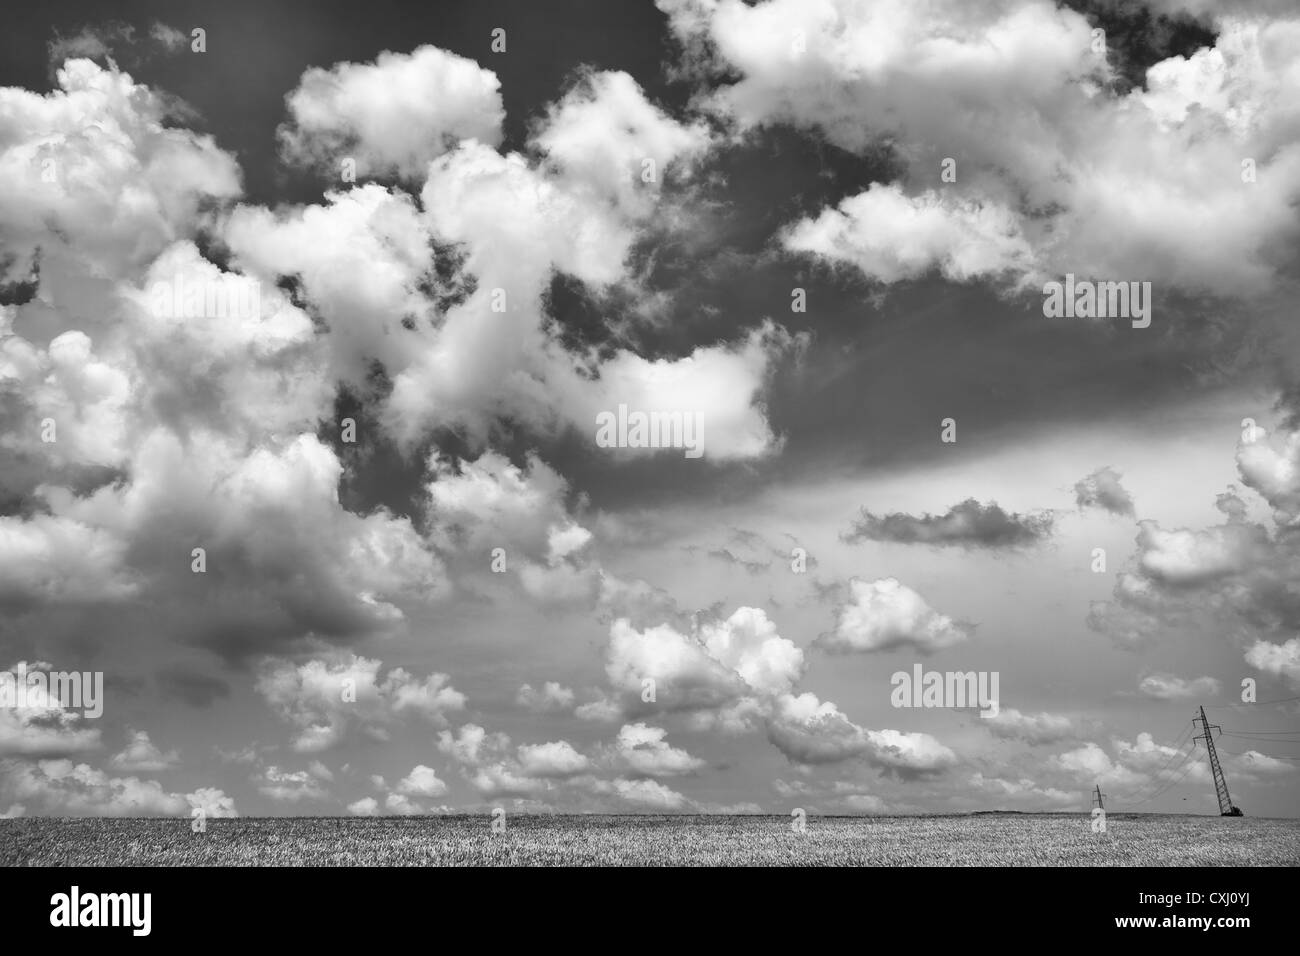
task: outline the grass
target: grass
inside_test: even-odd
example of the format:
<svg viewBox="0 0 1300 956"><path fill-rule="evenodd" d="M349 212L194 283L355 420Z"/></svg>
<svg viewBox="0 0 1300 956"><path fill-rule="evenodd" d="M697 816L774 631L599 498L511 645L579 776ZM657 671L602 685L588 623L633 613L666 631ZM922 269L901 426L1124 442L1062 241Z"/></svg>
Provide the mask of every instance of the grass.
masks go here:
<svg viewBox="0 0 1300 956"><path fill-rule="evenodd" d="M576 866L628 865L1119 866L1300 866L1300 820L1144 814L1109 814L1106 834L1093 833L1085 814L981 814L975 815L894 817L808 817L805 833L793 833L789 816L511 816L503 833L494 833L487 815L361 818L248 818L208 820L206 833L192 834L188 819L0 819L0 865L257 866L296 865L381 866L481 865Z"/></svg>

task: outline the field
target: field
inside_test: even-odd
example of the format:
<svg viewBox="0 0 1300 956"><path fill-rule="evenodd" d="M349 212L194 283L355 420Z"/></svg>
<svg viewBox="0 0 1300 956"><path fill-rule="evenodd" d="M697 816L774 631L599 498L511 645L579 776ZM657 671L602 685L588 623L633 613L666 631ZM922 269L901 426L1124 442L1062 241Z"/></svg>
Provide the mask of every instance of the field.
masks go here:
<svg viewBox="0 0 1300 956"><path fill-rule="evenodd" d="M0 819L0 865L270 866L283 865L392 866L485 865L567 866L634 865L854 866L979 865L1117 866L1300 865L1300 820L1111 814L1105 834L1093 833L1084 814L979 814L955 816L891 817L808 817L804 834L793 832L790 818L771 816L514 816L501 833L494 833L488 816L353 818L253 818L209 820L206 833L192 833L186 819Z"/></svg>

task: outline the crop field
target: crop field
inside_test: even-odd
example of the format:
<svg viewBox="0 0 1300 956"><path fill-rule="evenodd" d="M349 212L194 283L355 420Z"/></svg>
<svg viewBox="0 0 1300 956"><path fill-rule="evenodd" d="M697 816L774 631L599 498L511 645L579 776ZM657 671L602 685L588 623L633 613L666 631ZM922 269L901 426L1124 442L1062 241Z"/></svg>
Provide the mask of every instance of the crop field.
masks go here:
<svg viewBox="0 0 1300 956"><path fill-rule="evenodd" d="M503 832L493 832L490 817L471 815L368 818L253 818L209 820L205 833L192 833L188 819L0 819L0 865L270 866L283 865L391 866L603 866L634 865L851 866L984 865L1115 866L1300 865L1300 820L1111 814L1106 833L1094 833L1085 814L978 814L951 816L875 817L807 817L805 832L795 832L788 816L517 816L509 819Z"/></svg>

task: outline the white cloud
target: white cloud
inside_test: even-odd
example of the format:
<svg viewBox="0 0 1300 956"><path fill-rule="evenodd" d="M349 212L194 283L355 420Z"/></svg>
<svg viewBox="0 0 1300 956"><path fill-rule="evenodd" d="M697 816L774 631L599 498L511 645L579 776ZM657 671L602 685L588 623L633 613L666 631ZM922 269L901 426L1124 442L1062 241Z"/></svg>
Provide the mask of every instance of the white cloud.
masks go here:
<svg viewBox="0 0 1300 956"><path fill-rule="evenodd" d="M483 727L470 723L462 725L454 734L445 730L440 732L437 746L439 751L453 758L460 764L471 767L503 754L507 751L510 741L507 735L499 733L489 734Z"/></svg>
<svg viewBox="0 0 1300 956"><path fill-rule="evenodd" d="M1272 507L1275 519L1280 526L1291 527L1300 524L1300 431L1285 433L1281 437L1281 449L1277 448L1264 429L1257 428L1256 441L1238 444L1237 464L1244 483L1264 497Z"/></svg>
<svg viewBox="0 0 1300 956"><path fill-rule="evenodd" d="M1054 743L1077 736L1078 731L1073 720L1066 716L1044 712L1036 714L1025 714L1013 708L1001 708L997 714L980 720L980 725L985 727L996 736L1005 739L1020 739L1032 745L1040 745Z"/></svg>
<svg viewBox="0 0 1300 956"><path fill-rule="evenodd" d="M522 774L529 777L556 778L570 777L586 771L590 766L588 758L576 751L571 744L563 740L534 745L521 745L517 752Z"/></svg>
<svg viewBox="0 0 1300 956"><path fill-rule="evenodd" d="M632 771L649 776L672 776L690 773L703 767L706 762L692 756L684 750L670 746L665 739L667 733L664 729L639 723L623 725L614 744L619 757Z"/></svg>
<svg viewBox="0 0 1300 956"><path fill-rule="evenodd" d="M78 712L64 708L58 695L52 695L39 684L30 684L26 691L25 706L0 707L0 757L11 755L29 757L62 757L98 749L101 745L101 731ZM48 665L19 661L7 668L11 675L39 670L48 671Z"/></svg>
<svg viewBox="0 0 1300 956"><path fill-rule="evenodd" d="M1278 644L1260 640L1251 645L1246 652L1245 659L1248 664L1266 673L1283 678L1293 687L1300 688L1300 638L1292 638L1284 643Z"/></svg>
<svg viewBox="0 0 1300 956"><path fill-rule="evenodd" d="M25 268L38 245L42 250L42 268L56 273L58 262L78 259L99 276L118 276L149 261L175 239L193 232L201 205L240 194L239 170L232 156L218 149L211 138L166 123L169 117L167 101L121 72L102 68L87 59L72 59L56 71L57 90L44 95L9 86L0 92L0 213L7 249ZM59 244L46 241L52 226L63 237Z"/></svg>
<svg viewBox="0 0 1300 956"><path fill-rule="evenodd" d="M926 733L907 733L894 730L873 731L856 725L830 701L820 701L814 694L805 692L796 696L789 693L780 697L767 726L768 738L793 762L809 765L834 763L853 758L862 757L889 773L904 777L941 772L956 763L956 754Z"/></svg>
<svg viewBox="0 0 1300 956"><path fill-rule="evenodd" d="M1139 683L1139 692L1148 697L1161 700L1182 700L1211 697L1217 697L1221 688L1220 681L1209 676L1192 679L1180 678L1174 675L1157 673L1144 677Z"/></svg>
<svg viewBox="0 0 1300 956"><path fill-rule="evenodd" d="M1154 783L1167 782L1186 773L1193 782L1203 783L1209 780L1208 771L1193 753L1191 766L1186 768L1175 762L1181 752L1173 747L1160 744L1147 732L1141 732L1132 743L1121 740L1112 741L1117 756L1113 759L1094 741L1051 758L1048 766L1066 773L1079 783L1109 785L1132 794L1145 790Z"/></svg>
<svg viewBox="0 0 1300 956"><path fill-rule="evenodd" d="M67 759L52 759L29 763L6 761L0 768L0 799L22 801L26 812L33 815L100 816L182 816L188 819L191 806L212 805L223 809L228 803L220 791L201 790L187 796L168 792L155 781L133 777L115 777Z"/></svg>
<svg viewBox="0 0 1300 956"><path fill-rule="evenodd" d="M543 778L526 776L517 764L507 761L483 765L467 775L470 783L483 797L511 796L518 797L528 797L547 786L548 781Z"/></svg>
<svg viewBox="0 0 1300 956"><path fill-rule="evenodd" d="M309 771L282 771L276 766L270 765L256 777L259 792L273 800L294 803L304 800L322 800L328 795Z"/></svg>
<svg viewBox="0 0 1300 956"><path fill-rule="evenodd" d="M412 796L435 797L443 795L447 792L447 784L438 778L434 769L424 765L416 765L408 775L399 782L396 789L401 794Z"/></svg>
<svg viewBox="0 0 1300 956"><path fill-rule="evenodd" d="M836 608L836 629L816 639L815 645L830 652L867 652L909 647L922 654L929 654L965 641L969 635L966 627L933 610L917 592L892 577L869 582L854 578L850 582L850 600Z"/></svg>
<svg viewBox="0 0 1300 956"><path fill-rule="evenodd" d="M1040 805L1045 802L1051 806L1068 807L1080 801L1080 796L1054 787L1045 787L1028 778L1023 777L1013 780L996 777L987 777L982 773L977 772L970 777L970 785L981 792L1016 801L1025 801L1035 805Z"/></svg>
<svg viewBox="0 0 1300 956"><path fill-rule="evenodd" d="M791 226L783 237L783 245L791 251L809 253L831 261L849 264L885 284L920 277L934 269L953 282L1006 274L1022 275L1035 269L1033 252L1014 211L994 202L959 198L932 190L908 197L899 184L873 184L868 190L843 200L836 209L826 209Z"/></svg>
<svg viewBox="0 0 1300 956"><path fill-rule="evenodd" d="M1255 563L1268 547L1265 537L1259 526L1232 523L1195 531L1186 529L1164 530L1155 521L1141 521L1137 538L1139 566L1144 573L1158 581L1176 586L1201 584L1245 570Z"/></svg>
<svg viewBox="0 0 1300 956"><path fill-rule="evenodd" d="M164 753L153 744L147 732L128 730L128 742L124 750L114 755L110 760L110 765L114 770L130 772L156 772L173 766L180 760L176 750L171 750Z"/></svg>
<svg viewBox="0 0 1300 956"><path fill-rule="evenodd" d="M278 132L287 159L328 168L334 176L340 175L339 161L346 156L356 160L358 177L396 175L409 179L420 177L428 163L463 139L477 139L489 145L499 144L504 113L497 76L469 59L429 45L421 45L408 54L384 51L371 63L341 62L327 69L313 67L304 72L297 87L285 97L290 119Z"/></svg>
<svg viewBox="0 0 1300 956"><path fill-rule="evenodd" d="M778 694L789 689L802 673L805 665L802 652L789 640L781 637L760 608L740 608L726 620L702 624L691 634L683 634L667 624L638 631L624 618L612 623L605 667L612 686L621 696L626 713L646 709L642 697L648 680L654 682L655 710L714 710L733 706L749 696Z"/></svg>
<svg viewBox="0 0 1300 956"><path fill-rule="evenodd" d="M138 584L133 575L124 565L126 543L113 534L78 521L52 515L38 514L26 519L13 516L0 516L0 602L7 604L69 604L124 600L137 592Z"/></svg>
<svg viewBox="0 0 1300 956"><path fill-rule="evenodd" d="M817 132L844 149L864 153L886 140L905 169L904 181L875 196L878 186L799 228L809 249L861 265L886 282L938 266L954 280L1015 269L1027 284L1069 272L1106 278L1144 280L1223 295L1268 290L1291 259L1300 228L1288 211L1300 195L1300 156L1293 108L1300 79L1288 66L1300 50L1300 25L1289 8L1282 19L1221 15L1216 47L1157 63L1147 74L1148 87L1121 96L1105 88L1115 73L1106 58L1092 51L1091 25L1084 15L1048 0L971 4L948 0L918 5L899 0L764 0L659 0L693 65L727 78L700 102L741 130L782 123ZM944 184L941 198L923 188L936 182L944 159L956 159L955 181ZM1255 183L1242 184L1243 156L1259 164ZM883 202L903 217L872 215ZM1212 249L1201 238L1216 235Z"/></svg>
<svg viewBox="0 0 1300 956"><path fill-rule="evenodd" d="M446 725L446 714L464 709L465 697L450 686L447 674L434 673L422 681L401 668L393 668L381 680L379 673L381 662L340 651L326 660L312 660L298 666L283 660L267 660L257 678L256 688L274 710L298 730L293 749L302 752L320 752L341 743L349 733L357 732L375 740L387 740L387 726L413 712L436 725Z"/></svg>
<svg viewBox="0 0 1300 956"><path fill-rule="evenodd" d="M587 72L551 111L533 139L566 178L594 191L602 198L611 198L624 208L639 210L653 202L671 163L700 154L711 144L706 125L683 126L650 103L630 75L623 72Z"/></svg>
<svg viewBox="0 0 1300 956"><path fill-rule="evenodd" d="M501 547L507 554L506 568L517 573L525 592L541 603L592 602L599 588L599 568L589 560L587 549L593 535L576 521L567 508L568 481L532 453L521 468L499 453L488 451L475 460L454 462L434 455L428 463L431 480L427 485L429 539L445 552L462 558L473 570L483 571L483 555Z"/></svg>
<svg viewBox="0 0 1300 956"><path fill-rule="evenodd" d="M391 813L398 815L421 815L424 811L420 805L400 793L390 793L385 797L384 808Z"/></svg>
<svg viewBox="0 0 1300 956"><path fill-rule="evenodd" d="M207 818L233 818L239 816L234 801L221 790L214 788L201 788L185 797L192 809L201 809Z"/></svg>
<svg viewBox="0 0 1300 956"><path fill-rule="evenodd" d="M379 813L379 805L377 800L372 797L365 797L347 805L347 809L350 814L357 816L377 816Z"/></svg>
<svg viewBox="0 0 1300 956"><path fill-rule="evenodd" d="M803 340L768 322L733 343L697 348L690 355L676 359L648 359L624 350L600 366L600 379L568 378L557 401L577 428L595 439L597 415L603 412L615 413L620 403L634 410L697 415L699 440L705 460L723 461L757 458L777 453L783 441L771 430L762 401L768 374L782 354L798 348ZM624 459L664 453L662 448L621 448L602 451ZM683 454L682 449L668 449L674 456Z"/></svg>

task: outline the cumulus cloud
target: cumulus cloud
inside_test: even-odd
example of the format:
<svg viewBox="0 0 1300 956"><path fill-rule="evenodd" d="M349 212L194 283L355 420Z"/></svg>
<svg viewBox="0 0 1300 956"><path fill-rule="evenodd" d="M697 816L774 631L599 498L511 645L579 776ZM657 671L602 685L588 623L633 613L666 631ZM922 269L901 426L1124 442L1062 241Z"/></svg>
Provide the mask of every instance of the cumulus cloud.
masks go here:
<svg viewBox="0 0 1300 956"><path fill-rule="evenodd" d="M234 198L240 191L240 175L235 159L217 147L211 138L168 123L172 115L167 100L120 71L103 68L86 59L69 59L56 72L57 89L44 95L12 87L0 88L0 177L14 187L0 191L0 224L12 267L26 271L39 245L43 270L65 260L82 263L100 276L119 277L149 262L173 240L195 234L201 220L198 212L204 205ZM64 242L48 243L51 226L58 230Z"/></svg>
<svg viewBox="0 0 1300 956"><path fill-rule="evenodd" d="M666 730L639 722L634 724L625 724L620 730L615 742L615 748L618 756L632 771L651 777L672 776L690 773L704 766L704 761L692 756L683 749L673 747L666 742Z"/></svg>
<svg viewBox="0 0 1300 956"><path fill-rule="evenodd" d="M578 708L578 716L605 720L651 713L682 713L691 731L741 733L761 726L770 742L794 762L809 765L837 762L859 757L888 773L906 777L942 772L955 761L955 754L929 735L870 730L854 724L833 703L793 689L807 667L802 650L780 635L762 609L742 607L725 619L696 620L684 633L667 624L637 630L624 618L612 622L606 654L606 671L615 695ZM615 750L628 750L628 742L644 740L657 751L660 729L636 723L624 726ZM685 755L671 759L679 764Z"/></svg>
<svg viewBox="0 0 1300 956"><path fill-rule="evenodd" d="M503 734L490 734L482 727L471 723L463 725L454 733L442 730L439 734L438 747L439 751L452 757L460 763L472 766L476 765L489 754L506 750L509 744L509 738Z"/></svg>
<svg viewBox="0 0 1300 956"><path fill-rule="evenodd" d="M517 752L521 771L524 776L545 778L550 777L569 777L586 771L590 765L588 758L578 752L566 741L555 741L536 745L521 745Z"/></svg>
<svg viewBox="0 0 1300 956"><path fill-rule="evenodd" d="M1256 427L1252 441L1239 443L1237 454L1237 466L1244 483L1263 497L1272 508L1275 520L1280 527L1294 527L1300 524L1300 431L1284 432L1270 440L1267 430Z"/></svg>
<svg viewBox="0 0 1300 956"><path fill-rule="evenodd" d="M1180 700L1212 698L1217 697L1221 688L1221 682L1211 677L1203 677L1192 679L1184 679L1171 674L1158 673L1145 676L1139 683L1139 692L1145 696L1160 700Z"/></svg>
<svg viewBox="0 0 1300 956"><path fill-rule="evenodd" d="M705 460L721 461L759 458L779 452L783 441L771 430L762 401L767 378L781 356L797 350L804 340L769 322L734 342L696 348L690 355L676 359L648 359L624 350L601 366L599 381L588 384L582 379L568 381L560 401L575 423L594 437L598 413L613 413L621 403L631 410L697 415L700 445ZM628 459L662 453L662 448L618 448L610 451L619 458Z"/></svg>
<svg viewBox="0 0 1300 956"><path fill-rule="evenodd" d="M330 749L355 732L373 740L388 740L388 727L396 721L418 715L436 726L446 726L448 713L463 710L466 698L452 687L446 674L433 673L422 681L402 668L394 668L380 678L381 661L341 652L326 660L312 660L298 666L283 660L266 660L255 682L258 691L277 714L293 726L297 733L293 746L296 751L310 753Z"/></svg>
<svg viewBox="0 0 1300 956"><path fill-rule="evenodd" d="M373 405L377 426L403 442L418 442L435 427L463 428L475 453L502 419L552 436L573 427L590 436L595 412L622 400L659 406L685 400L709 418L715 458L752 457L777 448L761 400L771 363L792 341L771 325L673 359L615 349L603 356L571 353L557 341L545 299L556 270L601 288L627 279L626 260L642 229L659 215L667 170L680 177L710 141L702 125L679 122L652 104L625 74L588 73L532 127L532 156L496 152L500 113L494 77L467 61L425 46L414 53L312 72L290 98L289 141L312 156L347 138L396 170L436 165L419 199L372 182L301 207L230 206L240 192L238 166L209 139L180 129L166 102L118 70L70 59L53 94L0 90L4 181L23 185L0 194L6 275L33 284L33 300L0 307L0 416L7 422L0 443L16 464L3 475L3 493L31 500L22 513L0 516L0 603L12 608L152 599L177 639L202 644L234 662L301 648L307 632L331 641L401 629L411 604L445 597L450 587L436 550L447 538L439 513L427 538L404 515L344 508L345 459L316 436L342 385ZM591 600L600 587L592 535L561 506L527 534L530 550L513 566L525 591L538 601ZM235 279L261 290L252 314L191 315L156 307L158 288L210 289ZM611 177L604 159L656 159L658 179ZM482 96L431 100L411 91L463 81ZM203 547L212 577L195 575L177 541ZM430 482L451 491L451 466L430 463ZM475 465L495 478L508 479L503 466L477 455ZM624 122L615 138L592 134L614 114ZM376 88L384 88L389 112L367 105ZM437 123L411 122L410 109L436 112ZM486 307L498 287L510 303L503 312ZM58 441L40 441L44 420L58 427ZM375 388L376 361L393 390ZM213 242L223 251L222 266L208 259ZM546 478L532 465L524 480Z"/></svg>
<svg viewBox="0 0 1300 956"><path fill-rule="evenodd" d="M347 809L349 813L355 816L375 816L379 815L379 803L374 797L364 797L347 805Z"/></svg>
<svg viewBox="0 0 1300 956"><path fill-rule="evenodd" d="M1292 638L1284 643L1278 644L1265 641L1257 641L1246 650L1245 659L1248 664L1268 674L1283 678L1294 688L1300 688L1300 638Z"/></svg>
<svg viewBox="0 0 1300 956"><path fill-rule="evenodd" d="M981 719L980 724L996 736L1005 739L1017 739L1033 745L1052 744L1078 736L1079 730L1072 719L1067 716L1045 712L1034 714L1023 713L1013 708L1001 708L998 713L990 717Z"/></svg>
<svg viewBox="0 0 1300 956"><path fill-rule="evenodd" d="M57 335L44 351L17 335L0 335L1 405L25 425L4 441L47 480L38 488L19 488L41 502L41 514L3 517L5 543L17 560L0 578L0 596L13 603L118 600L147 593L180 618L179 633L236 658L310 630L335 635L388 629L403 619L396 600L436 597L447 590L440 563L409 523L381 509L364 515L348 512L338 502L343 463L314 434L316 419L332 401L321 363L313 357L313 322L278 292L263 291L260 314L199 321L151 307L152 288L177 282L197 289L232 277L201 258L193 243L182 242L166 248L141 275L119 290L117 319L93 342L80 331ZM174 548L176 539L201 544L229 587L244 586L237 602L189 572L189 557ZM85 492L76 470L114 468L120 479ZM61 440L42 444L38 421L53 411ZM201 597L205 614L192 614Z"/></svg>
<svg viewBox="0 0 1300 956"><path fill-rule="evenodd" d="M157 772L173 766L179 761L179 753L173 749L165 753L153 744L147 732L128 730L128 743L124 749L111 757L109 763L113 770L132 772Z"/></svg>
<svg viewBox="0 0 1300 956"><path fill-rule="evenodd" d="M1062 772L1080 784L1100 783L1103 787L1110 785L1130 794L1135 794L1178 779L1187 779L1196 784L1208 784L1211 778L1207 765L1193 752L1188 759L1189 765L1184 765L1179 758L1190 744L1182 750L1157 742L1150 733L1140 732L1132 742L1119 739L1112 740L1113 758L1099 744L1090 741L1075 749L1050 758L1048 767Z"/></svg>
<svg viewBox="0 0 1300 956"><path fill-rule="evenodd" d="M504 114L497 75L468 59L427 44L406 54L384 51L371 63L340 62L328 69L313 67L304 72L297 87L285 97L290 120L279 129L279 138L287 160L329 168L337 176L341 158L355 159L357 175L370 177L394 175L409 179L421 176L429 162L467 138L495 146L500 142Z"/></svg>
<svg viewBox="0 0 1300 956"><path fill-rule="evenodd" d="M876 731L863 728L854 723L830 701L821 701L813 694L808 692L797 695L786 694L777 699L775 710L767 723L768 739L793 762L810 765L835 763L860 756L884 772L906 779L942 773L956 763L956 755L931 735L918 732L902 732L890 729Z"/></svg>
<svg viewBox="0 0 1300 956"><path fill-rule="evenodd" d="M304 205L242 205L239 165L210 138L184 129L184 107L116 69L73 58L60 68L52 94L0 89L0 237L6 254L0 266L0 450L7 457L0 492L23 506L0 517L0 606L25 611L145 601L158 616L156 631L256 668L255 689L292 731L292 750L312 754L358 740L382 740L407 716L442 726L465 702L442 673L421 678L345 651L320 650L363 635L400 633L411 607L446 597L470 547L503 542L522 588L534 601L593 600L617 590L595 563L596 537L579 519L585 507L558 472L533 455L517 465L490 448L504 426L552 439L572 431L591 442L595 414L620 404L701 414L710 459L759 458L780 448L763 401L773 365L800 341L769 321L672 354L642 355L628 347L576 352L561 342L547 296L558 272L600 293L630 281L634 249L651 231L688 218L695 162L715 145L707 123L678 119L652 102L627 73L587 71L531 127L526 152L499 152L502 109L496 76L469 61L429 46L307 72L287 98L281 144L289 161L323 168L351 155L361 175L400 179L400 187L367 182ZM465 438L466 459L426 458L428 495L407 516L345 500L355 456L324 438L342 394L363 404L362 420L407 452L445 428ZM789 689L803 657L758 611L692 633L737 691L715 715L732 727L754 724L756 699ZM586 758L561 741L509 750L481 729L483 756L464 763L481 793L532 792L571 779ZM0 753L59 757L101 744L73 715L0 716ZM272 801L320 800L333 771L318 762L297 771L253 760L256 788ZM116 772L159 770L176 760L136 730L109 763ZM211 291L236 287L256 292L252 309L211 312ZM522 704L544 710L573 707L574 692L553 681ZM170 49L184 41L177 31L156 24L151 40ZM464 727L450 745L458 752L477 747ZM46 418L58 429L58 441L40 440Z"/></svg>
<svg viewBox="0 0 1300 956"><path fill-rule="evenodd" d="M836 608L836 629L818 637L814 645L832 653L883 651L909 647L922 654L929 654L965 641L969 637L968 628L933 610L918 593L892 577L869 582L854 578L850 582L850 599Z"/></svg>
<svg viewBox="0 0 1300 956"><path fill-rule="evenodd" d="M1160 583L1175 586L1193 586L1213 581L1245 570L1267 551L1267 537L1262 528L1242 523L1230 523L1201 530L1179 529L1165 530L1155 521L1141 521L1137 538L1139 567L1144 574Z"/></svg>
<svg viewBox="0 0 1300 956"><path fill-rule="evenodd" d="M845 199L836 207L792 225L783 236L784 247L792 251L808 253L833 262L848 264L885 284L920 277L933 270L954 281L1006 274L1021 275L1032 267L1032 252L1014 212L996 203L971 199L961 200L932 190L913 197L906 196L899 184L873 184L867 191Z"/></svg>
<svg viewBox="0 0 1300 956"><path fill-rule="evenodd" d="M185 796L192 809L200 809L206 818L233 818L239 815L233 799L225 794L222 790L214 788L201 788L196 791Z"/></svg>
<svg viewBox="0 0 1300 956"><path fill-rule="evenodd" d="M462 776L484 797L508 796L523 798L565 786L590 787L598 781L588 773L593 769L592 761L566 741L560 740L537 744L522 744L512 751L510 737L503 733L491 733L476 724L465 724L455 732L444 731L439 734L438 749L461 765Z"/></svg>
<svg viewBox="0 0 1300 956"><path fill-rule="evenodd" d="M233 815L234 805L221 791L205 788L187 796L169 792L156 782L132 776L115 777L84 764L76 764L66 759L52 759L28 763L5 761L0 766L0 800L21 801L28 815L105 816L181 816L188 818L192 807L213 808L220 811L211 815Z"/></svg>
<svg viewBox="0 0 1300 956"><path fill-rule="evenodd" d="M1237 449L1237 466L1244 483L1274 510L1272 526L1250 520L1248 503L1234 486L1218 496L1216 507L1226 518L1221 524L1200 528L1167 529L1152 521L1140 522L1135 560L1117 575L1113 598L1094 607L1088 625L1113 637L1121 646L1140 647L1160 632L1202 625L1206 621L1220 622L1242 636L1247 653L1274 666L1286 657L1283 643L1300 625L1300 595L1294 583L1300 571L1300 539L1292 532L1290 455L1296 436L1286 429L1270 440L1264 430L1256 427L1248 440L1245 434Z"/></svg>
<svg viewBox="0 0 1300 956"><path fill-rule="evenodd" d="M995 503L982 504L972 498L955 505L943 514L925 514L918 516L902 513L877 515L864 508L859 517L842 537L846 542L853 543L865 540L996 549L1008 549L1032 545L1049 538L1054 526L1054 518L1050 513L1022 514L1008 512Z"/></svg>
<svg viewBox="0 0 1300 956"><path fill-rule="evenodd" d="M733 709L759 697L788 691L805 670L804 654L789 640L781 637L762 609L741 607L726 620L701 624L687 635L666 624L638 631L624 618L611 624L605 671L627 714L646 710L642 695L652 680L656 710L732 712L742 726L748 721L744 714Z"/></svg>
<svg viewBox="0 0 1300 956"><path fill-rule="evenodd" d="M323 799L328 795L317 781L315 775L308 771L285 771L272 764L255 777L259 792L275 801L295 803L304 800L314 801Z"/></svg>
<svg viewBox="0 0 1300 956"><path fill-rule="evenodd" d="M1051 758L1054 766L1080 781L1093 781L1100 784L1119 785L1130 789L1140 787L1145 781L1143 777L1131 770L1116 763L1100 746L1093 742L1088 742L1082 746Z"/></svg>
<svg viewBox="0 0 1300 956"><path fill-rule="evenodd" d="M553 106L532 140L564 176L627 208L642 207L654 201L655 192L671 165L680 159L689 161L709 147L712 139L704 123L681 124L648 101L630 74L619 71L584 72L568 93Z"/></svg>
<svg viewBox="0 0 1300 956"><path fill-rule="evenodd" d="M410 796L433 797L441 796L447 792L447 784L438 778L434 769L424 765L416 765L409 774L398 783L396 789L399 794Z"/></svg>
<svg viewBox="0 0 1300 956"><path fill-rule="evenodd" d="M1046 804L1057 807L1067 807L1079 801L1079 795L1049 786L1043 786L1026 777L1011 780L998 777L990 777L978 772L971 776L969 783L976 791L1004 799L1036 805Z"/></svg>
<svg viewBox="0 0 1300 956"><path fill-rule="evenodd" d="M423 808L419 804L400 793L392 792L385 797L384 806L388 812L397 815L412 816L423 814Z"/></svg>
<svg viewBox="0 0 1300 956"><path fill-rule="evenodd" d="M599 587L599 570L586 553L593 535L571 515L567 505L568 481L535 455L529 455L521 468L497 452L487 452L474 461L453 461L433 455L429 463L430 481L427 485L429 538L446 552L467 556L472 568L482 569L482 555L501 547L508 554L506 568L517 573L524 590L537 600L548 603L594 601Z"/></svg>
<svg viewBox="0 0 1300 956"><path fill-rule="evenodd" d="M64 707L60 695L50 693L47 681L43 687L41 683L27 684L24 706L20 707L16 698L10 706L0 707L0 757L8 755L28 757L64 757L101 748L101 731L79 712ZM34 671L49 672L49 665L38 662L18 661L7 669L10 675L26 674Z"/></svg>
<svg viewBox="0 0 1300 956"><path fill-rule="evenodd" d="M1295 76L1285 68L1300 47L1293 9L1268 19L1239 10L1218 16L1215 46L1157 63L1147 72L1146 87L1116 93L1114 62L1091 48L1091 25L1083 14L1046 0L971 5L955 0L925 4L836 0L811 5L795 0L658 0L686 53L687 69L716 83L698 98L701 104L742 131L775 124L795 125L860 155L887 141L902 172L900 183L879 185L796 226L792 234L805 249L859 265L870 275L888 282L937 267L954 280L1014 271L1025 285L1068 272L1104 277L1138 277L1219 294L1267 290L1275 284L1300 234L1288 210L1300 193L1300 156L1295 141ZM936 181L944 159L956 159L956 174L938 197L920 186ZM1242 189L1241 157L1256 157L1262 189ZM1219 237L1212 252L1198 238L1211 233Z"/></svg>
<svg viewBox="0 0 1300 956"><path fill-rule="evenodd" d="M130 571L123 566L125 543L109 533L77 521L50 515L37 515L28 520L4 515L0 520L0 603L11 607L120 601L136 593L139 588Z"/></svg>
<svg viewBox="0 0 1300 956"><path fill-rule="evenodd" d="M379 405L377 418L388 433L408 448L437 426L463 429L477 453L503 418L548 435L572 428L594 442L596 414L623 403L651 411L688 410L703 417L708 456L718 460L763 456L778 447L761 402L770 367L795 341L775 326L763 326L728 342L698 347L689 356L648 359L621 347L601 356L572 353L558 341L545 302L557 271L600 290L629 280L628 263L635 242L672 204L660 200L666 170L683 168L710 143L703 126L682 124L654 106L626 73L589 72L534 125L530 141L535 157L497 152L494 138L465 137L444 152L450 138L424 125L393 121L404 137L438 134L438 148L417 202L404 193L372 183L327 195L324 204L275 210L241 206L225 221L223 233L240 267L268 278L291 277L330 326L322 341L332 370ZM375 78L398 65L417 73L416 63L387 54L376 67L336 66L341 76ZM350 129L353 121L333 99L306 97L322 111L317 125ZM373 361L382 363L393 389L375 396L369 377ZM425 47L411 56L423 64L440 63L451 55ZM387 124L393 111L381 109L364 113ZM655 163L656 176L642 177L645 161Z"/></svg>
<svg viewBox="0 0 1300 956"><path fill-rule="evenodd" d="M1124 516L1132 516L1134 512L1133 498L1121 483L1121 475L1107 465L1093 472L1075 484L1076 503L1079 508L1099 508L1113 514Z"/></svg>

